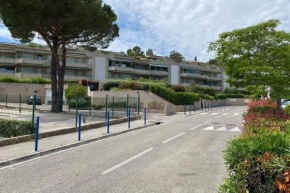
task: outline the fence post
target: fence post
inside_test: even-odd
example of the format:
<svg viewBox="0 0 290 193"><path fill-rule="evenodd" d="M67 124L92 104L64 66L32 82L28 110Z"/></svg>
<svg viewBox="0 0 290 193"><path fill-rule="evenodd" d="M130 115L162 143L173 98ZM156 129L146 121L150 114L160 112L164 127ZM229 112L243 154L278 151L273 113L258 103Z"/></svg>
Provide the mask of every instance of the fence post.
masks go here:
<svg viewBox="0 0 290 193"><path fill-rule="evenodd" d="M19 113L21 113L21 93L19 96Z"/></svg>
<svg viewBox="0 0 290 193"><path fill-rule="evenodd" d="M114 97L113 95L112 108L112 117L114 117Z"/></svg>
<svg viewBox="0 0 290 193"><path fill-rule="evenodd" d="M91 115L92 104L91 97L90 95L90 104L89 115Z"/></svg>
<svg viewBox="0 0 290 193"><path fill-rule="evenodd" d="M138 93L137 104L137 114L139 117L139 109L140 99L140 95Z"/></svg>
<svg viewBox="0 0 290 193"><path fill-rule="evenodd" d="M7 103L8 95L6 92L6 109L8 107Z"/></svg>
<svg viewBox="0 0 290 193"><path fill-rule="evenodd" d="M36 96L34 93L33 98L33 103L32 116L32 120L31 131L31 135L33 133L34 129L34 123L35 109L35 104Z"/></svg>
<svg viewBox="0 0 290 193"><path fill-rule="evenodd" d="M129 95L127 93L127 103L126 101L127 109L127 116L128 118L129 106Z"/></svg>
<svg viewBox="0 0 290 193"><path fill-rule="evenodd" d="M144 108L144 125L146 125L146 108Z"/></svg>
<svg viewBox="0 0 290 193"><path fill-rule="evenodd" d="M130 109L128 109L128 127L130 130Z"/></svg>
<svg viewBox="0 0 290 193"><path fill-rule="evenodd" d="M75 127L77 127L78 117L78 95L77 93L76 100L76 116Z"/></svg>
<svg viewBox="0 0 290 193"><path fill-rule="evenodd" d="M78 141L82 140L81 139L81 113L79 113L79 121L78 134Z"/></svg>
<svg viewBox="0 0 290 193"><path fill-rule="evenodd" d="M37 116L36 130L35 133L35 151L38 151L38 145L39 131L39 116Z"/></svg>
<svg viewBox="0 0 290 193"><path fill-rule="evenodd" d="M108 94L106 94L106 98L105 105L106 105L105 110L105 120L107 120L107 116L108 106Z"/></svg>
<svg viewBox="0 0 290 193"><path fill-rule="evenodd" d="M107 115L107 134L109 134L110 120L110 114L108 110Z"/></svg>

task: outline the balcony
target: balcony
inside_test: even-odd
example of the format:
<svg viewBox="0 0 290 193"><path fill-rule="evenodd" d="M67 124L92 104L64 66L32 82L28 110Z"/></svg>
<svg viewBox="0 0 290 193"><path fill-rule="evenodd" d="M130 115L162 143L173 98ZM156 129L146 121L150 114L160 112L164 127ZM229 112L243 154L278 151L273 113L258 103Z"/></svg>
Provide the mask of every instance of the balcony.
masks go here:
<svg viewBox="0 0 290 193"><path fill-rule="evenodd" d="M209 76L204 74L204 75L199 74L199 78L202 79L210 80L209 79L211 78Z"/></svg>
<svg viewBox="0 0 290 193"><path fill-rule="evenodd" d="M151 75L156 76L168 76L169 73L166 71L159 71L151 70Z"/></svg>
<svg viewBox="0 0 290 193"><path fill-rule="evenodd" d="M209 86L215 90L222 90L222 87L220 86Z"/></svg>
<svg viewBox="0 0 290 193"><path fill-rule="evenodd" d="M134 74L139 75L150 75L151 74L149 70L148 70L134 69L133 72Z"/></svg>
<svg viewBox="0 0 290 193"><path fill-rule="evenodd" d="M10 76L14 77L15 75L15 73L13 72L1 72L0 70L0 77L5 76Z"/></svg>
<svg viewBox="0 0 290 193"><path fill-rule="evenodd" d="M199 78L203 75L201 75L197 73L180 73L180 76L183 77L195 78Z"/></svg>
<svg viewBox="0 0 290 193"><path fill-rule="evenodd" d="M50 61L48 60L41 60L36 58L32 58L33 57L29 58L17 58L15 63L18 64L26 64L43 66L50 66Z"/></svg>
<svg viewBox="0 0 290 193"><path fill-rule="evenodd" d="M205 88L209 88L209 85L201 84L196 84L199 86Z"/></svg>
<svg viewBox="0 0 290 193"><path fill-rule="evenodd" d="M132 73L133 72L133 68L129 67L119 67L112 66L108 67L108 70L114 72L123 72Z"/></svg>
<svg viewBox="0 0 290 193"><path fill-rule="evenodd" d="M78 76L70 74L65 74L64 79L67 80L80 80L84 79L87 80L91 80L91 76L87 76L89 75L85 76L77 75Z"/></svg>
<svg viewBox="0 0 290 193"><path fill-rule="evenodd" d="M15 58L1 57L0 60L0 65L4 66L2 65L9 66L13 66L14 65L15 66L16 59Z"/></svg>
<svg viewBox="0 0 290 193"><path fill-rule="evenodd" d="M223 72L222 71L221 69L214 68L210 68L210 72L219 73Z"/></svg>
<svg viewBox="0 0 290 193"><path fill-rule="evenodd" d="M221 81L221 77L214 77L210 76L210 80L214 80Z"/></svg>

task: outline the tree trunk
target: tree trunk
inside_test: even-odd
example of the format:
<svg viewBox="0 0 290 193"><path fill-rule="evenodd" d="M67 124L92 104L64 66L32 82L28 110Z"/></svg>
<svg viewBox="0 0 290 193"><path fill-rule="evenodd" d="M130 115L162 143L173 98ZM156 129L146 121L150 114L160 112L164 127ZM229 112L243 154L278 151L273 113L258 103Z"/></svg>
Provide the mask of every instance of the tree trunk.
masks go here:
<svg viewBox="0 0 290 193"><path fill-rule="evenodd" d="M51 63L51 71L50 73L51 77L51 81L52 99L51 112L59 112L58 109L58 104L57 100L58 96L57 73L57 66L59 65L59 61L58 57L56 57L58 51L59 45L57 41L58 40L54 40L53 42L52 49L51 51L55 53L56 53L56 55L52 54Z"/></svg>
<svg viewBox="0 0 290 193"><path fill-rule="evenodd" d="M281 100L280 93L278 92L276 92L276 96L277 106L277 111L280 110L282 105Z"/></svg>
<svg viewBox="0 0 290 193"><path fill-rule="evenodd" d="M64 78L66 63L66 46L64 42L62 45L62 65L57 66L58 85L58 92L57 99L58 109L59 111L57 112L62 112L63 110L63 103L64 85Z"/></svg>

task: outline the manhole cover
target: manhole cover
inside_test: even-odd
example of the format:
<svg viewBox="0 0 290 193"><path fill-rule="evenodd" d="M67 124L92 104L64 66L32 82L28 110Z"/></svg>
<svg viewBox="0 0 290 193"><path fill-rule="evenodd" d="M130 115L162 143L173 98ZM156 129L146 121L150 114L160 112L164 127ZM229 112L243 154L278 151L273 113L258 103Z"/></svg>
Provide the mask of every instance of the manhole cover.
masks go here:
<svg viewBox="0 0 290 193"><path fill-rule="evenodd" d="M228 126L236 126L236 124L225 124Z"/></svg>
<svg viewBox="0 0 290 193"><path fill-rule="evenodd" d="M211 123L214 124L223 124L221 123Z"/></svg>

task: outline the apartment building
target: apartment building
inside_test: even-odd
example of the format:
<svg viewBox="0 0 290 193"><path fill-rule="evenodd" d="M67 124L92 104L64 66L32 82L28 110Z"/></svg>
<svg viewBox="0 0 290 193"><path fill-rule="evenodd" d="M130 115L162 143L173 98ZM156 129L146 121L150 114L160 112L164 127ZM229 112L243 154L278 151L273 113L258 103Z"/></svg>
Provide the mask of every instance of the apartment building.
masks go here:
<svg viewBox="0 0 290 193"><path fill-rule="evenodd" d="M50 69L51 53L48 47L35 48L24 45L4 43L0 43L0 76L5 76L7 75L17 77L39 77L50 78ZM75 80L86 79L91 80L91 75L92 67L91 58L88 57L83 49L74 48L74 49L68 48L67 57L66 61L67 61L66 67L65 80Z"/></svg>
<svg viewBox="0 0 290 193"><path fill-rule="evenodd" d="M219 92L223 91L224 79L224 68L211 66L203 62L188 60L181 62L176 62L167 57L152 56L140 57L130 57L114 52L105 52L101 51L89 52L80 47L75 48L67 48L67 63L65 76L65 80L77 80L86 79L90 81L97 82L104 79L120 78L121 79L130 78L137 80L142 77L147 79L156 80L161 80L163 79L174 85L189 85L191 82L203 87L210 87ZM17 77L40 77L50 78L50 66L51 54L49 48L43 47L34 48L23 45L16 44L0 43L0 76L4 76L7 75Z"/></svg>
<svg viewBox="0 0 290 193"><path fill-rule="evenodd" d="M197 61L188 60L181 62L176 62L168 57L149 56L143 57L134 57L123 56L119 53L109 52L111 53L103 53L99 51L94 52L86 53L93 58L93 67L92 76L95 81L99 81L103 79L122 78L120 79L130 78L137 80L142 77L153 80L161 80L163 79L174 85L189 85L190 83L194 83L200 86L205 87L210 87L218 91L222 91L223 87L223 68L219 67L210 66L206 63Z"/></svg>

